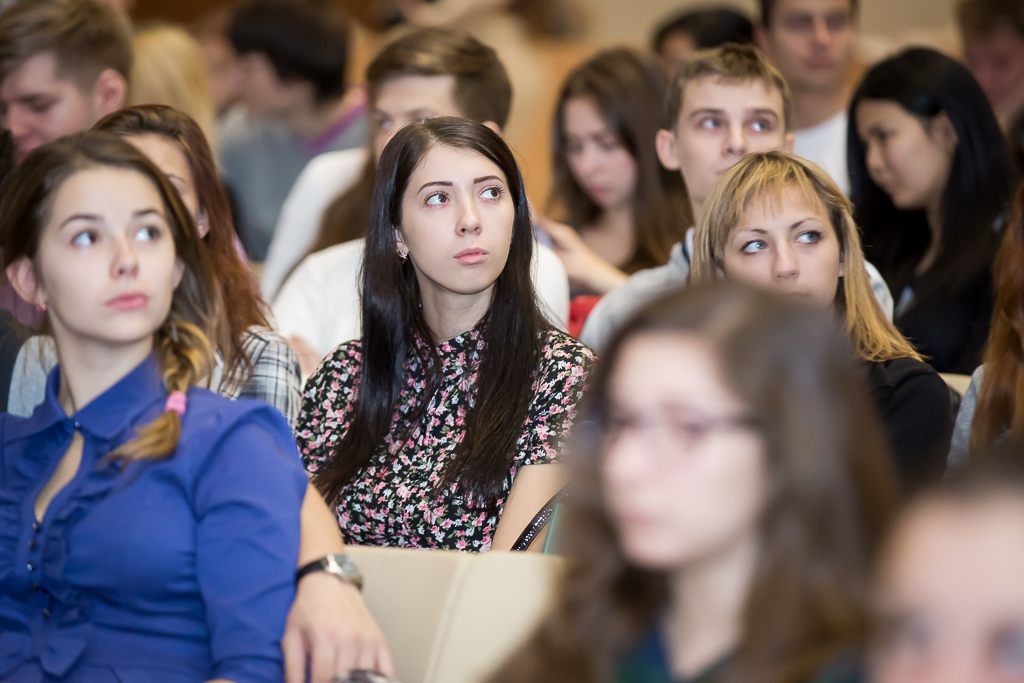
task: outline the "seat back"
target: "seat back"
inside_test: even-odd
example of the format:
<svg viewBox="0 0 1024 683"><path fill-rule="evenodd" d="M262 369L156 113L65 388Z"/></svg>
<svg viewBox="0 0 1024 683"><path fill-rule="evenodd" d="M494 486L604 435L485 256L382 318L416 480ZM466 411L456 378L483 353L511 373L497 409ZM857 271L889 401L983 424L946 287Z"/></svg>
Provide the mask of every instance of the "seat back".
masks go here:
<svg viewBox="0 0 1024 683"><path fill-rule="evenodd" d="M528 637L550 604L562 563L561 558L533 553L469 553L351 546L346 549L365 575L364 599L387 639L395 662L397 677L404 683L478 683L484 680Z"/></svg>

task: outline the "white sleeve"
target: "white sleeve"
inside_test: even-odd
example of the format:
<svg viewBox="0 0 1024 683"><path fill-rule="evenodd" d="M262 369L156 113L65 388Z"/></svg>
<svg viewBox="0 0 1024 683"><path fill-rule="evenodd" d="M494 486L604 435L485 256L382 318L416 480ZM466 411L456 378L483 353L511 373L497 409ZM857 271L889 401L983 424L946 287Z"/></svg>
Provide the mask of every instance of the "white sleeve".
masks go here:
<svg viewBox="0 0 1024 683"><path fill-rule="evenodd" d="M542 312L562 331L567 330L569 315L570 293L568 278L565 268L560 258L548 247L535 241L535 251L531 272L535 289Z"/></svg>

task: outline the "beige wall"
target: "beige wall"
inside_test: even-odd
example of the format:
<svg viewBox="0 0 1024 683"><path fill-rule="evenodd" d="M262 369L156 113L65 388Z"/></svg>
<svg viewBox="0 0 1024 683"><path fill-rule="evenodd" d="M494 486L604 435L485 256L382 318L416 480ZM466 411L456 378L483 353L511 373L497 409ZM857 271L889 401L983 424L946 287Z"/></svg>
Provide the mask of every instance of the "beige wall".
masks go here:
<svg viewBox="0 0 1024 683"><path fill-rule="evenodd" d="M645 45L652 28L659 19L683 7L710 4L708 0L579 0L591 7L592 26L594 38L603 43L625 43ZM861 0L861 27L865 33L894 38L932 32L952 25L955 0ZM732 5L754 14L757 6L756 0L725 0L722 4Z"/></svg>

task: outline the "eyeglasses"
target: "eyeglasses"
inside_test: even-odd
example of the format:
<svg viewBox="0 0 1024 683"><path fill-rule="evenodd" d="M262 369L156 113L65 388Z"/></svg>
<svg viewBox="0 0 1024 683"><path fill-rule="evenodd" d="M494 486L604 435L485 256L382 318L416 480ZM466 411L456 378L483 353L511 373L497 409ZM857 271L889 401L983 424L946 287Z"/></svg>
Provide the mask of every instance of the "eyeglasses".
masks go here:
<svg viewBox="0 0 1024 683"><path fill-rule="evenodd" d="M602 436L606 446L615 444L624 438L640 438L652 445L656 444L661 451L688 451L715 433L759 430L759 422L751 415L723 415L680 418L655 418L611 417L606 420Z"/></svg>

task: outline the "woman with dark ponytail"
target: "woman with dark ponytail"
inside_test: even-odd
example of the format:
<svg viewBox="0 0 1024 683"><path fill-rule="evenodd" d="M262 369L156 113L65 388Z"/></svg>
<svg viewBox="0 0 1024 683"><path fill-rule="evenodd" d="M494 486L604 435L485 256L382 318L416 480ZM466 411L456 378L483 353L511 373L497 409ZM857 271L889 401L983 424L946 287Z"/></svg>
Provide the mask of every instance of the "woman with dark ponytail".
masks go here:
<svg viewBox="0 0 1024 683"><path fill-rule="evenodd" d="M93 132L58 140L31 153L9 179L0 209L0 252L13 288L27 301L45 311L60 361L48 378L45 400L28 419L0 415L0 653L0 679L5 681L142 679L169 683L188 680L279 681L284 677L280 639L294 594L300 535L300 510L307 483L286 422L279 412L258 401L233 401L196 386L213 368L213 347L229 345L217 279L190 214L166 176L141 152L113 135Z"/></svg>
<svg viewBox="0 0 1024 683"><path fill-rule="evenodd" d="M401 129L384 149L377 168L362 278L362 339L337 346L307 383L295 436L315 485L336 510L344 539L349 543L467 550L510 549L530 520L564 484L557 462L562 441L573 420L593 356L586 347L554 329L538 310L530 270L534 242L523 182L511 151L498 135L484 125L456 118L437 118Z"/></svg>

